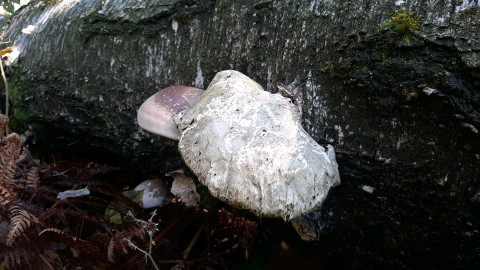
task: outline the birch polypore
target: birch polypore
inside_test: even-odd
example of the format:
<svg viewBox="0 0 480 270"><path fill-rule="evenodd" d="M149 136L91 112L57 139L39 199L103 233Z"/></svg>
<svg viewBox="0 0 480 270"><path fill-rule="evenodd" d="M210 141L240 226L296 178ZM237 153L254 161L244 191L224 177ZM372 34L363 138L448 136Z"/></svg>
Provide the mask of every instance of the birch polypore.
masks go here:
<svg viewBox="0 0 480 270"><path fill-rule="evenodd" d="M261 86L240 72L228 70L217 73L204 94L188 109L176 115L174 119L180 132L179 150L185 162L197 176L200 182L207 186L213 196L236 207L249 210L258 216L279 217L288 220L299 216L320 207L327 195L330 188L340 183L338 168L333 147L329 145L326 150L306 133L302 127L299 112L290 99L278 94L272 94L263 90Z"/></svg>

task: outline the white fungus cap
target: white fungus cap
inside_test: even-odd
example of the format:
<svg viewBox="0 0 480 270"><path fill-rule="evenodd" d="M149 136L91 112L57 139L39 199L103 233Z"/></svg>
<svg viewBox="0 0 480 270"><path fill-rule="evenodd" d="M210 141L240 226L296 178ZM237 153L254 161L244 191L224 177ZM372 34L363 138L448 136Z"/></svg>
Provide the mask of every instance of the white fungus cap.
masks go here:
<svg viewBox="0 0 480 270"><path fill-rule="evenodd" d="M238 71L228 70L217 73L203 95L188 109L173 117L181 133L178 148L185 163L197 177L200 183L206 186L214 197L240 209L246 209L261 217L282 218L288 221L321 207L331 187L340 184L340 176L333 146L322 147L303 129L300 114L289 98L267 92L258 84Z"/></svg>
<svg viewBox="0 0 480 270"><path fill-rule="evenodd" d="M140 127L150 132L175 140L179 140L180 134L172 118L176 114L190 107L200 96L204 91L200 89L186 86L176 85L161 90L146 100L140 107L137 114L137 121Z"/></svg>
<svg viewBox="0 0 480 270"><path fill-rule="evenodd" d="M177 170L165 174L174 178L171 188L170 192L174 195L179 198L184 205L188 207L194 207L199 204L200 200L200 196L196 190L196 185L194 180L190 177L186 175L182 169Z"/></svg>
<svg viewBox="0 0 480 270"><path fill-rule="evenodd" d="M146 180L141 183L135 187L134 191L143 191L143 194L141 204L144 209L162 206L170 202L171 198L168 193L168 188L164 182L159 179L153 179L149 180Z"/></svg>

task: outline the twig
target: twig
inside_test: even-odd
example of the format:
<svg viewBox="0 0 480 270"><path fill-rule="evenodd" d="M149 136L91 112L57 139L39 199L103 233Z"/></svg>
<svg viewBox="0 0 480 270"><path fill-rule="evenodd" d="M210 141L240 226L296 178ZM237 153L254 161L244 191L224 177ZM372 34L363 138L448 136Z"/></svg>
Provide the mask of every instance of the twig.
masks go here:
<svg viewBox="0 0 480 270"><path fill-rule="evenodd" d="M149 230L148 233L150 242L149 240L149 249L148 253L150 254L151 257L152 249L153 245L155 245L155 243L153 239L153 231ZM155 209L151 216L149 220L149 222L152 222L153 224L153 219L154 217L157 213L157 209Z"/></svg>
<svg viewBox="0 0 480 270"><path fill-rule="evenodd" d="M185 260L187 259L190 252L193 247L197 241L201 233L204 229L207 223L206 220L205 220L192 239L190 243L183 253L183 259Z"/></svg>
<svg viewBox="0 0 480 270"><path fill-rule="evenodd" d="M146 258L148 257L152 263L155 269L158 270L159 270L159 268L155 262L151 254L148 252L135 245L130 239L124 238L123 240L127 242L129 246L135 250L137 250L143 253L146 257Z"/></svg>
<svg viewBox="0 0 480 270"><path fill-rule="evenodd" d="M45 220L43 219L48 216L46 215L51 211L59 204L65 201L62 200L59 200L55 202L50 208L43 212L39 218L37 219L41 220Z"/></svg>
<svg viewBox="0 0 480 270"><path fill-rule="evenodd" d="M50 264L49 260L48 260L41 254L39 254L39 256L45 264L46 265L43 265L48 267L48 269L52 270L56 269Z"/></svg>
<svg viewBox="0 0 480 270"><path fill-rule="evenodd" d="M170 232L173 227L175 227L178 222L182 220L185 215L185 212L184 212L179 216L165 228L153 239L153 243L157 243L160 242L163 237L169 232ZM131 265L133 263L138 260L138 254L132 258L128 261L127 265Z"/></svg>
<svg viewBox="0 0 480 270"><path fill-rule="evenodd" d="M7 81L5 73L3 67L3 60L0 55L0 68L2 77L4 82L5 88L5 98L6 96L5 105L5 116L9 117L9 100L8 89L9 89L8 85L8 81Z"/></svg>

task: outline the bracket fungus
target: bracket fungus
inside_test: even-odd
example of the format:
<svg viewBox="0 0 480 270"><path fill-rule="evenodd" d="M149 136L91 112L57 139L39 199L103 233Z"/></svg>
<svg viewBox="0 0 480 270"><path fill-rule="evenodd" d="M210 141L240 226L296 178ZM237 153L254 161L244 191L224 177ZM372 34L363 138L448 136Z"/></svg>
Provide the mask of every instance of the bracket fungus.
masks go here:
<svg viewBox="0 0 480 270"><path fill-rule="evenodd" d="M233 206L251 211L258 216L277 217L289 220L307 213L320 207L325 199L330 188L340 183L338 168L333 147L328 145L326 149L309 136L302 127L300 114L289 98L267 92L258 84L240 72L229 70L217 73L207 89L191 107L175 115L174 120L180 132L179 150L186 164L197 176L200 182L207 186L212 195Z"/></svg>
<svg viewBox="0 0 480 270"><path fill-rule="evenodd" d="M266 91L258 84L243 74L233 70L218 72L205 92L197 88L182 86L173 86L160 91L142 104L138 112L137 119L140 126L149 131L179 141L179 150L185 163L196 175L201 183L207 187L213 196L235 207L248 210L259 216L282 218L288 220L298 217L320 207L328 194L330 188L341 183L333 147L329 145L325 148L317 143L302 127L299 109L292 103L292 99L280 93L272 94Z"/></svg>
<svg viewBox="0 0 480 270"><path fill-rule="evenodd" d="M161 90L147 99L140 107L137 114L137 121L140 127L151 132L174 140L178 140L180 135L172 118L176 114L184 110L192 105L204 91L197 88L179 85L175 85Z"/></svg>

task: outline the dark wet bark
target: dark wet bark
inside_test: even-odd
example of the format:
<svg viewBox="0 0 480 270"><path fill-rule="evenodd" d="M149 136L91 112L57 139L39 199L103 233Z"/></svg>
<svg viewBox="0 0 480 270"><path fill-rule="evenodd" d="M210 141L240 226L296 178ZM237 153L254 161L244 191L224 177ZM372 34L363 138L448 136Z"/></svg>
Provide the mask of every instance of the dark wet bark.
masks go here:
<svg viewBox="0 0 480 270"><path fill-rule="evenodd" d="M334 255L349 256L347 266L375 261L400 267L472 265L479 258L480 192L480 89L480 50L479 33L480 11L476 3L465 1L321 1L231 1L227 0L177 1L119 1L69 0L52 6L30 5L14 18L4 36L19 44L20 56L11 73L11 100L17 123L25 122L47 131L47 138L55 138L61 145L75 140L119 154L132 163L159 174L181 163L174 143L140 131L135 121L136 110L147 97L166 86L180 84L206 88L216 72L226 69L236 69L253 78L269 91L276 91L276 84L305 83L303 106L304 127L318 142L334 144L342 174L342 184L331 193L321 214L325 249L331 249ZM382 30L380 25L391 17L393 11L404 8L421 17L421 28L411 38L390 30ZM29 25L37 26L30 35L21 32ZM375 187L373 193L362 191L364 185Z"/></svg>

